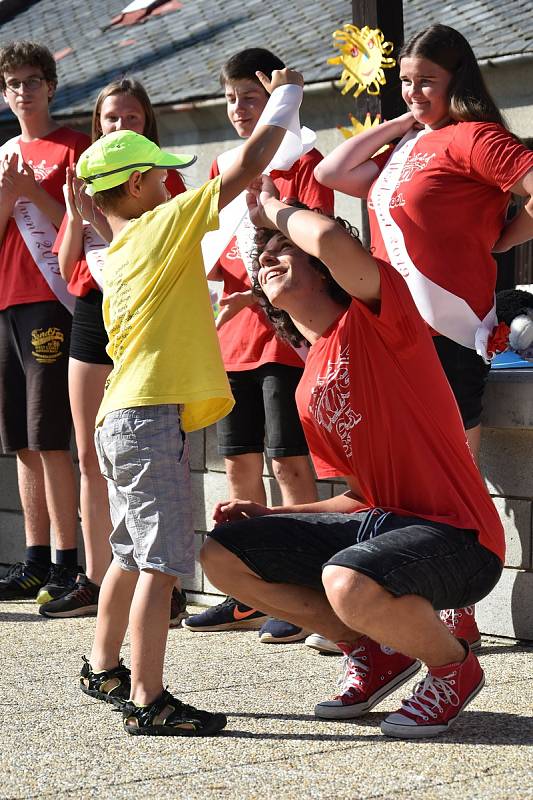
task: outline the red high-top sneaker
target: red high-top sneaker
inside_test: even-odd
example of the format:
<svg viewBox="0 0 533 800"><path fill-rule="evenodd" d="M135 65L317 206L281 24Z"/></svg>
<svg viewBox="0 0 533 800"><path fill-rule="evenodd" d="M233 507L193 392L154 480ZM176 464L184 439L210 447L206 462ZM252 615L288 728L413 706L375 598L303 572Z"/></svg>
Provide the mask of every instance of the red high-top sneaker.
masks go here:
<svg viewBox="0 0 533 800"><path fill-rule="evenodd" d="M458 639L467 640L471 650L476 651L481 648L481 636L475 620L475 606L471 605L460 609L447 609L439 612L439 616L452 634Z"/></svg>
<svg viewBox="0 0 533 800"><path fill-rule="evenodd" d="M341 719L354 718L364 715L380 701L404 683L421 668L421 662L379 645L368 637L364 636L357 640L355 648L350 651L350 646L344 643L338 643L345 654L342 676L339 680L340 692L333 700L319 702L315 708L315 716L327 719Z"/></svg>
<svg viewBox="0 0 533 800"><path fill-rule="evenodd" d="M431 668L423 681L415 686L411 697L402 701L401 709L385 718L381 725L381 730L385 735L402 738L418 738L434 736L448 730L464 707L479 693L485 682L484 674L476 657L468 647L467 642L461 642L469 652L463 662Z"/></svg>

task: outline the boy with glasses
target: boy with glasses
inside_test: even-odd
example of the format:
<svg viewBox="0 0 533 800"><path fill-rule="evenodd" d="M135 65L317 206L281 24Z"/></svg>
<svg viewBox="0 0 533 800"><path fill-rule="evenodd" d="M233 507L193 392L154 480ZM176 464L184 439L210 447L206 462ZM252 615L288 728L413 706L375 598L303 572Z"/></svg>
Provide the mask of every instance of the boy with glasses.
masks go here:
<svg viewBox="0 0 533 800"><path fill-rule="evenodd" d="M70 447L71 425L67 378L72 302L51 249L65 210L62 190L67 166L72 166L89 142L87 136L56 124L48 109L58 84L55 62L47 48L34 42L15 41L0 49L0 83L4 100L20 123L21 134L0 147L0 445L3 451L17 453L18 484L24 516L27 549L24 561L13 565L0 583L0 600L35 598L42 603L58 596L74 584L78 570L76 542L77 494ZM55 563L51 565L50 528L55 531Z"/></svg>

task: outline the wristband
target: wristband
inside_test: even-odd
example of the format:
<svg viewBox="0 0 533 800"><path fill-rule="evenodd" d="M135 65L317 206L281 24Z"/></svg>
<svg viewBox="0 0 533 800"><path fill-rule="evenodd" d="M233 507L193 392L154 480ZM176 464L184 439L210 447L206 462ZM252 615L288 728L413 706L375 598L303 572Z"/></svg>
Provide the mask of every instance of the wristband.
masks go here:
<svg viewBox="0 0 533 800"><path fill-rule="evenodd" d="M270 163L263 172L267 174L275 170L287 170L299 159L304 152L304 145L302 141L302 131L299 118L299 110L303 97L303 87L296 84L285 84L274 89L257 123L256 127L268 125L284 128L287 132L278 150ZM305 153L310 149L308 140L305 145ZM316 137L313 135L312 145Z"/></svg>

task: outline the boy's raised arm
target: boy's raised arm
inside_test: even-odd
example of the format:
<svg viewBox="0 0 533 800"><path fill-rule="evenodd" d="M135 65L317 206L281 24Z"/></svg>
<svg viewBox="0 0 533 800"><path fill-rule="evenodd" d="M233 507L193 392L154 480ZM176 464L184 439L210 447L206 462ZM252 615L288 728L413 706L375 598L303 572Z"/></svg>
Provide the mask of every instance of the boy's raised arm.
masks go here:
<svg viewBox="0 0 533 800"><path fill-rule="evenodd" d="M292 207L280 201L277 196L276 188L270 178L263 176L261 188L254 188L247 197L250 216L256 227L269 227L278 229L298 247L305 252L320 259L329 269L337 283L352 296L372 307L380 298L380 275L378 266L375 260L349 232L333 219L314 211Z"/></svg>
<svg viewBox="0 0 533 800"><path fill-rule="evenodd" d="M219 209L223 208L242 192L269 164L279 147L285 134L285 129L277 124L268 124L268 104L263 114L266 115L266 124L259 124L242 148L235 162L222 174L219 204ZM272 95L277 89L279 94L283 91L283 87L290 85L303 87L303 78L301 74L286 68L281 70L274 70L270 81L264 73L257 71L257 77L268 92ZM304 92L301 90L287 99L288 103L300 105Z"/></svg>

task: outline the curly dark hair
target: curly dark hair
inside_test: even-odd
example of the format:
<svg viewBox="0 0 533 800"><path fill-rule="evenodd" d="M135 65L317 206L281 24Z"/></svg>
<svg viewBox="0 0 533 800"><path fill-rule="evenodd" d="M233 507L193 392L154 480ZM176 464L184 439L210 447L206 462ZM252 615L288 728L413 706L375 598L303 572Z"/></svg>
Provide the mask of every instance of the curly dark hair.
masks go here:
<svg viewBox="0 0 533 800"><path fill-rule="evenodd" d="M32 41L20 40L11 42L4 47L0 49L0 87L4 92L6 89L4 74L22 67L30 66L41 70L46 81L53 85L54 91L57 86L57 76L56 63L52 54L44 45Z"/></svg>
<svg viewBox="0 0 533 800"><path fill-rule="evenodd" d="M257 228L255 236L255 246L252 256L253 263L252 274L252 290L254 295L259 298L259 302L279 337L296 347L310 344L296 327L289 314L285 311L277 308L272 305L262 290L257 277L260 267L259 258L271 238L280 232L267 228ZM336 282L325 264L315 256L309 255L309 265L324 277L326 289L329 297L342 306L348 307L352 299L350 294ZM358 230L343 218L327 215L330 219L334 220L356 240L360 242ZM301 202L291 202L290 205L296 208L307 210L312 210L316 213L323 214L320 209L311 209Z"/></svg>

